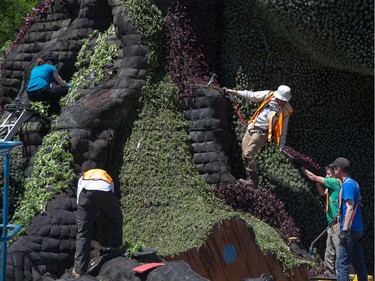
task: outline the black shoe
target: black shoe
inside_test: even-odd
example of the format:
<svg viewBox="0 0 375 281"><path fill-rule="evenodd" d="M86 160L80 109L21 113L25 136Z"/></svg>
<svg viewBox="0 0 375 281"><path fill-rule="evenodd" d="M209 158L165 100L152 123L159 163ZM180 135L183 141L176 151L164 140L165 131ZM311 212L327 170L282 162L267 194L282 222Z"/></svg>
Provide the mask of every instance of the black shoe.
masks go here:
<svg viewBox="0 0 375 281"><path fill-rule="evenodd" d="M253 185L253 181L250 179L241 179L243 178L239 179L239 182L244 185Z"/></svg>
<svg viewBox="0 0 375 281"><path fill-rule="evenodd" d="M74 267L73 268L71 274L75 279L82 277L84 274L77 273Z"/></svg>

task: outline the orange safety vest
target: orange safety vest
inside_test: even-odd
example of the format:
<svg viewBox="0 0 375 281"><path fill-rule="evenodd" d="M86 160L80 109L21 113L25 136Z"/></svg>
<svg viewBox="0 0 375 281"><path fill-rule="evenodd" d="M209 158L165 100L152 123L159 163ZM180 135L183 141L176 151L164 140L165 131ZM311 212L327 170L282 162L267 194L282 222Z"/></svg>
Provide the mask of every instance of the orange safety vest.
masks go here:
<svg viewBox="0 0 375 281"><path fill-rule="evenodd" d="M90 169L83 174L83 179L86 180L103 180L109 183L112 183L113 181L112 179L106 171L101 169Z"/></svg>
<svg viewBox="0 0 375 281"><path fill-rule="evenodd" d="M289 102L288 102L283 105L282 111L277 121L273 127L273 118L276 113L275 111L272 111L269 118L268 131L268 141L270 142L272 140L272 136L274 133L274 141L278 146L280 143L281 137L283 129L283 124L284 118L285 118L292 114L294 111ZM273 91L271 91L249 120L248 123L249 124L253 123L253 127L254 125L254 121L258 116L261 111L274 97Z"/></svg>

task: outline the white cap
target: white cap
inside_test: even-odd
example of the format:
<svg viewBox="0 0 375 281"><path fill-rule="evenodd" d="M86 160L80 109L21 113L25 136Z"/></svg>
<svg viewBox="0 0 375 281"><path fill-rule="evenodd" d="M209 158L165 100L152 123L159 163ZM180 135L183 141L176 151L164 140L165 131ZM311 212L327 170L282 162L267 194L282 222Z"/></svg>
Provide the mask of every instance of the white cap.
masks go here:
<svg viewBox="0 0 375 281"><path fill-rule="evenodd" d="M274 92L274 96L278 99L282 100L283 101L288 101L290 100L292 96L291 94L291 90L288 86L284 85L280 85L277 90L277 91Z"/></svg>

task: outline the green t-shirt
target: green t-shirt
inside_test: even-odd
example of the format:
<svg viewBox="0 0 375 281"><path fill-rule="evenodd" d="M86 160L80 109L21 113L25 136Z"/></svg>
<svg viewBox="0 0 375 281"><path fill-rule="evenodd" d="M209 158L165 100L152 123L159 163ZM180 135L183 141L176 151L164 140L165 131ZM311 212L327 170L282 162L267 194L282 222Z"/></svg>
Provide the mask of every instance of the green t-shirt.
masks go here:
<svg viewBox="0 0 375 281"><path fill-rule="evenodd" d="M324 178L324 188L328 189L329 199L328 206L328 210L326 213L328 224L330 224L337 215L339 206L339 202L340 184L339 180L335 178Z"/></svg>

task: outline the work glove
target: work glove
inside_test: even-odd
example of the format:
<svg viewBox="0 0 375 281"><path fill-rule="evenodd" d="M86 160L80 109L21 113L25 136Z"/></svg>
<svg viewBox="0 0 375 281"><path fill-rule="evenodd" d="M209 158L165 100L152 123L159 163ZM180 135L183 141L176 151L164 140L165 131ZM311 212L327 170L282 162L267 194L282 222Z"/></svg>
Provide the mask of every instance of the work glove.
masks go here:
<svg viewBox="0 0 375 281"><path fill-rule="evenodd" d="M341 230L339 234L340 244L345 247L347 246L347 239L349 235L348 231L346 230Z"/></svg>
<svg viewBox="0 0 375 281"><path fill-rule="evenodd" d="M233 101L234 98L233 93L232 95L229 91L228 93L228 88L224 87L222 88L224 92L224 95L231 101Z"/></svg>
<svg viewBox="0 0 375 281"><path fill-rule="evenodd" d="M73 85L71 83L67 83L66 86L66 87L71 88L72 88Z"/></svg>

